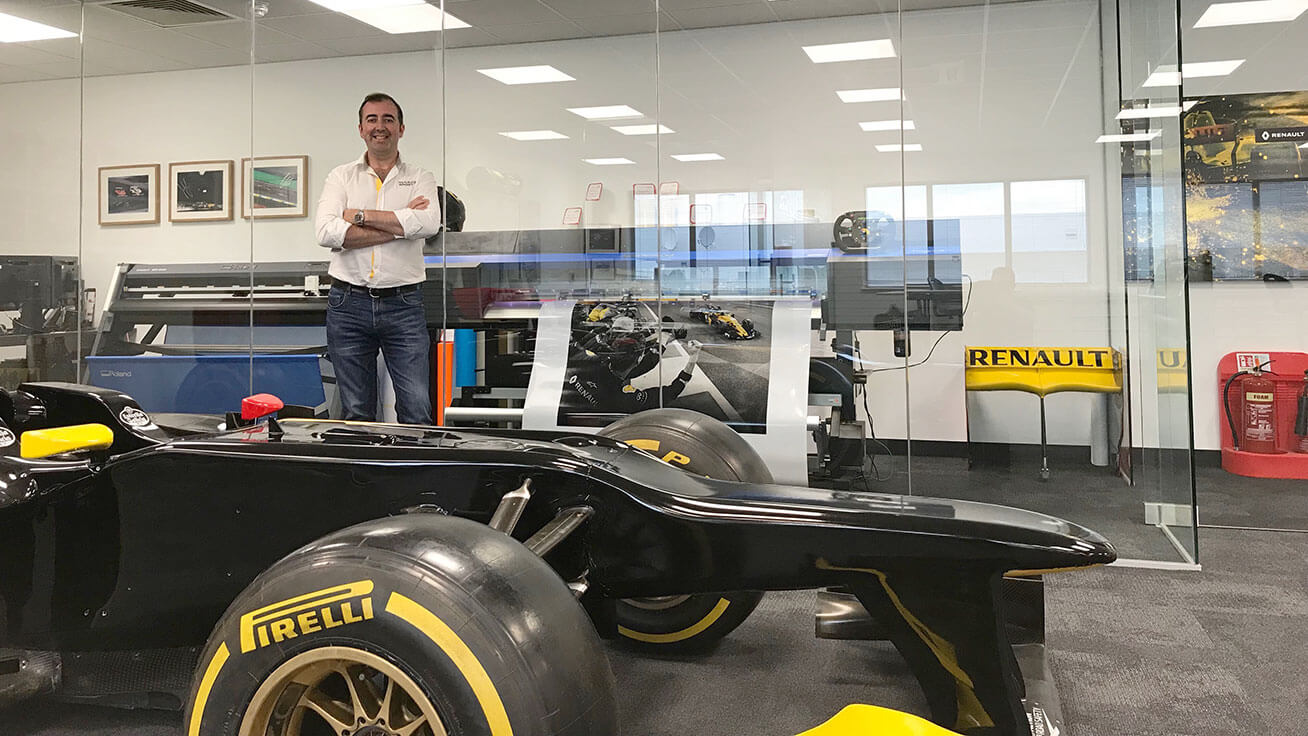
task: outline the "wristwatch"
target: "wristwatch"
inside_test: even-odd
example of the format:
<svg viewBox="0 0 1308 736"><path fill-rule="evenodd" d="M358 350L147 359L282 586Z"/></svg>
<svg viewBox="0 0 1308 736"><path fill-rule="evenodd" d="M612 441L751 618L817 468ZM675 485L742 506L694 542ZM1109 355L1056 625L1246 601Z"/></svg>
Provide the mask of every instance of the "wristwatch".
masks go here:
<svg viewBox="0 0 1308 736"><path fill-rule="evenodd" d="M365 211L362 209L357 209L353 219L353 224L357 226L363 226L365 223Z"/></svg>

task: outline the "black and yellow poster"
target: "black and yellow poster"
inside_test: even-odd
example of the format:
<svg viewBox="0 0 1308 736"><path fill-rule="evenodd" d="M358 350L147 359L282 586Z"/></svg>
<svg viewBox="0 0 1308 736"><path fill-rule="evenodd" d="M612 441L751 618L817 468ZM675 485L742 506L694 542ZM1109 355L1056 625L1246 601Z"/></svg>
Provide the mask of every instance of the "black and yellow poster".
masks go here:
<svg viewBox="0 0 1308 736"><path fill-rule="evenodd" d="M1308 91L1215 96L1189 101L1182 117L1187 233L1192 280L1308 279Z"/></svg>

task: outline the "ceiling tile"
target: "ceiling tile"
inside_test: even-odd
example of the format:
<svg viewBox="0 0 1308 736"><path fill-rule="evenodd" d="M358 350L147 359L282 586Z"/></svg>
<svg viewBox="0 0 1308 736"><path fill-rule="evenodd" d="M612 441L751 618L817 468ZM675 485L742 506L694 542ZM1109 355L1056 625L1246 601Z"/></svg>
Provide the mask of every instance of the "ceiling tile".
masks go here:
<svg viewBox="0 0 1308 736"><path fill-rule="evenodd" d="M249 49L253 32L257 37L257 43L262 44L294 43L302 40L260 24L255 26L243 21L229 21L222 23L207 24L200 26L192 26L179 31L185 35L207 41L222 47L233 49Z"/></svg>
<svg viewBox="0 0 1308 736"><path fill-rule="evenodd" d="M81 64L80 60L66 60L52 63L32 65L26 68L36 73L45 75L51 78L58 78L63 79L80 77L81 71Z"/></svg>
<svg viewBox="0 0 1308 736"><path fill-rule="evenodd" d="M589 16L646 13L653 13L657 7L655 0L604 0L600 3L593 0L539 0L544 4L549 6L565 16L572 18L579 18Z"/></svg>
<svg viewBox="0 0 1308 736"><path fill-rule="evenodd" d="M447 48L463 48L494 45L500 43L496 37L481 29L475 27L450 31L445 43Z"/></svg>
<svg viewBox="0 0 1308 736"><path fill-rule="evenodd" d="M29 66L44 63L54 63L68 60L68 58L60 55L49 53L26 44L10 43L0 44L0 64L14 66Z"/></svg>
<svg viewBox="0 0 1308 736"><path fill-rule="evenodd" d="M260 43L256 49L256 61L261 62L273 62L328 58L335 56L333 52L323 46L306 42L296 42L294 43L280 43L264 45Z"/></svg>
<svg viewBox="0 0 1308 736"><path fill-rule="evenodd" d="M0 66L0 84L33 81L43 81L53 78L31 68L5 66Z"/></svg>
<svg viewBox="0 0 1308 736"><path fill-rule="evenodd" d="M504 25L487 27L482 29L492 34L503 43L516 43L581 38L588 35L585 31L574 23L563 21L554 21L541 23Z"/></svg>
<svg viewBox="0 0 1308 736"><path fill-rule="evenodd" d="M86 5L84 16L84 35L105 39L112 38L115 34L158 29L157 25L101 6L93 5Z"/></svg>
<svg viewBox="0 0 1308 736"><path fill-rule="evenodd" d="M269 28L303 40L313 42L334 39L344 39L388 34L348 16L332 12L308 15L274 18L266 18L259 22L259 29Z"/></svg>
<svg viewBox="0 0 1308 736"><path fill-rule="evenodd" d="M433 51L440 46L440 32L424 32L408 34L384 34L359 38L345 38L323 41L322 45L342 54L354 56L387 53L400 53L414 51Z"/></svg>
<svg viewBox="0 0 1308 736"><path fill-rule="evenodd" d="M467 2L446 2L445 10L452 15L476 27L510 24L517 24L563 20L563 14L549 5L533 0L471 0ZM431 3L439 6L439 1Z"/></svg>
<svg viewBox="0 0 1308 736"><path fill-rule="evenodd" d="M213 43L171 31L160 29L147 31L118 34L114 40L137 50L162 57L180 61L187 61L193 53L217 50L221 47Z"/></svg>
<svg viewBox="0 0 1308 736"><path fill-rule="evenodd" d="M729 25L750 24L775 21L776 17L766 4L753 3L748 5L736 4L727 6L677 10L669 10L668 14L685 28L699 28Z"/></svg>
<svg viewBox="0 0 1308 736"><path fill-rule="evenodd" d="M652 13L639 13L637 14L621 15L587 16L576 20L587 33L596 36L621 35L651 33L655 32L656 16Z"/></svg>

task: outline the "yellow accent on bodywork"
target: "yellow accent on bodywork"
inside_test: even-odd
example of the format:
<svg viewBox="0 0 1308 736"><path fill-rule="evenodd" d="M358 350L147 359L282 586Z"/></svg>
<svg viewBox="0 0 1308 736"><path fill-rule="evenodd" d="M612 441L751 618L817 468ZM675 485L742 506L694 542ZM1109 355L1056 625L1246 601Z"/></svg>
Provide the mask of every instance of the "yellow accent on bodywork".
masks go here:
<svg viewBox="0 0 1308 736"><path fill-rule="evenodd" d="M34 459L70 452L84 450L107 449L113 444L114 437L111 429L103 424L94 423L28 431L21 435L20 453L23 458Z"/></svg>
<svg viewBox="0 0 1308 736"><path fill-rule="evenodd" d="M619 626L619 634L638 641L658 644L679 642L690 638L705 630L720 618L727 609L730 603L728 599L722 597L712 610L702 620L687 628L676 632L657 634L634 631L626 627Z"/></svg>
<svg viewBox="0 0 1308 736"><path fill-rule="evenodd" d="M994 726L994 722L976 696L974 683L958 662L955 648L948 640L934 632L912 613L890 586L887 575L882 571L870 568L839 567L821 558L817 562L817 569L868 573L874 575L903 619L935 656L939 664L956 680L956 696L958 719L955 725L963 728L986 727Z"/></svg>
<svg viewBox="0 0 1308 736"><path fill-rule="evenodd" d="M513 731L503 702L491 678L473 652L451 627L426 608L401 594L393 592L388 599L385 611L401 619L418 630L444 651L468 683L481 706L492 736L512 736Z"/></svg>
<svg viewBox="0 0 1308 736"><path fill-rule="evenodd" d="M210 661L201 680L191 712L188 730L188 736L196 736L200 733L201 723L208 698L219 673L229 657L229 652L226 643L222 643Z"/></svg>
<svg viewBox="0 0 1308 736"><path fill-rule="evenodd" d="M917 716L876 706L855 704L845 707L828 721L812 729L803 732L797 736L868 736L880 734L899 736L957 736L956 732L945 729Z"/></svg>

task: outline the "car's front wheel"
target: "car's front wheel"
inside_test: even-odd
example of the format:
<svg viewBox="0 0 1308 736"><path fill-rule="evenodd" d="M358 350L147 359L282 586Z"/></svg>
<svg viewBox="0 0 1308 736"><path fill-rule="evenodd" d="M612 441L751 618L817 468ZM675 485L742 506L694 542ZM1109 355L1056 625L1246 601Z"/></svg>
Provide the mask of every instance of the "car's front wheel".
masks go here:
<svg viewBox="0 0 1308 736"><path fill-rule="evenodd" d="M572 594L549 566L511 537L470 520L427 514L417 514L362 524L333 534L290 555L260 576L239 596L216 627L202 655L186 712L188 736L219 734L226 736L566 736L617 732L615 684L595 630Z"/></svg>
<svg viewBox="0 0 1308 736"><path fill-rule="evenodd" d="M637 413L613 422L598 433L604 436L621 440L652 453L674 466L691 473L716 479L770 484L773 479L764 461L743 438L723 423L706 415L685 409L661 408ZM616 612L619 634L634 644L664 651L697 651L713 646L745 620L760 602L763 593L756 591L729 591L720 593L625 599L618 602Z"/></svg>

